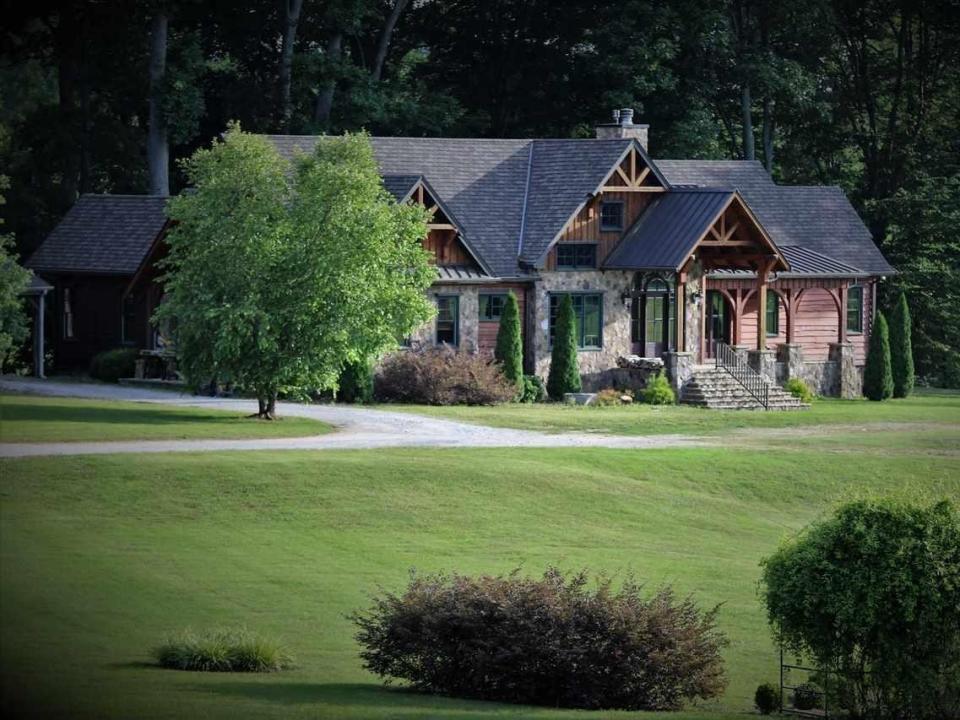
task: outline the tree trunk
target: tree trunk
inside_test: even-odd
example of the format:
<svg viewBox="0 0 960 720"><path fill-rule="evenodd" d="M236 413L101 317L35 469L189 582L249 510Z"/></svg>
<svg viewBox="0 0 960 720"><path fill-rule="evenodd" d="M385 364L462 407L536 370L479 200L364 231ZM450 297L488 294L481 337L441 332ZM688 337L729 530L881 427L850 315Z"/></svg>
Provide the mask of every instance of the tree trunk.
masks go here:
<svg viewBox="0 0 960 720"><path fill-rule="evenodd" d="M258 397L258 411L257 416L259 419L270 420L276 419L276 403L277 395L275 391L264 396Z"/></svg>
<svg viewBox="0 0 960 720"><path fill-rule="evenodd" d="M766 97L763 102L763 121L762 134L765 166L768 173L772 176L774 159L774 120L773 115L774 101Z"/></svg>
<svg viewBox="0 0 960 720"><path fill-rule="evenodd" d="M289 133L292 110L291 90L292 82L292 70L295 40L302 6L302 0L283 0L284 10L284 29L282 41L280 73L280 128L283 133Z"/></svg>
<svg viewBox="0 0 960 720"><path fill-rule="evenodd" d="M329 125L336 85L336 79L334 75L334 67L339 61L341 57L343 36L341 32L336 32L328 42L326 50L327 71L332 74L324 81L316 100L314 119L316 124L326 129Z"/></svg>
<svg viewBox="0 0 960 720"><path fill-rule="evenodd" d="M410 0L394 0L393 6L385 24L379 43L371 75L374 82L379 82L382 76L382 72L385 62L391 39L392 33L400 17Z"/></svg>
<svg viewBox="0 0 960 720"><path fill-rule="evenodd" d="M742 86L741 95L741 107L743 139L743 158L746 160L755 160L755 142L752 115L752 102L750 86L748 82L744 81Z"/></svg>
<svg viewBox="0 0 960 720"><path fill-rule="evenodd" d="M164 84L167 48L168 19L164 11L159 8L152 21L149 75L150 84L149 119L147 150L148 160L150 194L165 196L169 194L169 174L168 169L169 155L166 119L162 107L163 88Z"/></svg>

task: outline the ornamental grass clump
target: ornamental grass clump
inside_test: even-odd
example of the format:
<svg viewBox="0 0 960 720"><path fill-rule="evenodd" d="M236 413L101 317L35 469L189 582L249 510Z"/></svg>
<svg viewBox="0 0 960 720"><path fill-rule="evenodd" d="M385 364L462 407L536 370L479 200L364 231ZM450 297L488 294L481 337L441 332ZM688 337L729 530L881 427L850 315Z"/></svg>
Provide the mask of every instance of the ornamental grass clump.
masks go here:
<svg viewBox="0 0 960 720"><path fill-rule="evenodd" d="M717 608L702 611L691 598L678 599L667 586L646 597L641 587L630 579L617 589L608 578L591 582L584 571L569 575L550 567L540 579L522 578L517 570L507 576L413 575L407 588L400 594L386 592L375 598L371 607L354 615L364 668L384 678L406 680L413 690L457 697L568 708L643 710L676 710L691 700L717 697L726 685L721 649L727 642L716 626Z"/></svg>
<svg viewBox="0 0 960 720"><path fill-rule="evenodd" d="M275 672L292 666L292 659L277 643L242 629L236 630L217 630L198 633L188 630L172 637L151 652L160 666L172 669L192 671L227 672Z"/></svg>

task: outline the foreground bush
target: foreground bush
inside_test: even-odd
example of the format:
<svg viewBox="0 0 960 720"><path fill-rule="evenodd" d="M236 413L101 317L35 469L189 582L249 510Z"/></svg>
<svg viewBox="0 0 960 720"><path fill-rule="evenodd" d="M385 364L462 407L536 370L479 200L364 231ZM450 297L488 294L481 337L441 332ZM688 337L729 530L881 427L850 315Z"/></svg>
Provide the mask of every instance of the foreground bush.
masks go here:
<svg viewBox="0 0 960 720"><path fill-rule="evenodd" d="M661 371L648 379L646 388L642 391L641 395L642 401L648 404L661 405L676 404L676 396L670 384L663 371Z"/></svg>
<svg viewBox="0 0 960 720"><path fill-rule="evenodd" d="M840 683L831 675L830 687L844 687L844 703L855 717L931 719L960 718L960 518L946 501L926 508L884 502L855 502L842 507L835 516L812 526L800 538L784 546L764 562L763 581L768 617L778 639L789 649L837 672Z"/></svg>
<svg viewBox="0 0 960 720"><path fill-rule="evenodd" d="M222 630L197 634L189 630L171 638L164 644L154 649L153 656L161 666L173 669L196 671L235 672L270 672L277 671L292 666L291 658L275 643L243 630Z"/></svg>
<svg viewBox="0 0 960 720"><path fill-rule="evenodd" d="M134 376L136 359L139 351L133 348L119 348L98 353L92 358L89 371L92 378L108 382L116 382L121 378L130 378Z"/></svg>
<svg viewBox="0 0 960 720"><path fill-rule="evenodd" d="M780 709L780 687L771 683L765 683L758 686L755 692L754 700L754 704L760 714L765 715L769 715Z"/></svg>
<svg viewBox="0 0 960 720"><path fill-rule="evenodd" d="M529 403L544 402L547 398L547 394L545 386L542 379L537 375L523 375L522 392L517 401L523 403Z"/></svg>
<svg viewBox="0 0 960 720"><path fill-rule="evenodd" d="M685 700L716 697L726 685L720 650L726 641L715 627L716 609L702 612L690 598L678 600L668 587L645 599L639 586L631 581L616 591L609 580L599 580L591 590L585 573L568 576L550 568L541 579L525 579L515 572L508 576L415 575L402 595L387 593L375 599L371 609L354 615L365 668L382 677L406 679L415 690L459 697L574 708L608 708L660 710L679 709Z"/></svg>
<svg viewBox="0 0 960 720"><path fill-rule="evenodd" d="M381 400L433 405L484 405L508 402L516 397L517 387L505 379L497 365L480 355L460 351L447 346L414 351L402 351L386 358L375 380L376 395Z"/></svg>

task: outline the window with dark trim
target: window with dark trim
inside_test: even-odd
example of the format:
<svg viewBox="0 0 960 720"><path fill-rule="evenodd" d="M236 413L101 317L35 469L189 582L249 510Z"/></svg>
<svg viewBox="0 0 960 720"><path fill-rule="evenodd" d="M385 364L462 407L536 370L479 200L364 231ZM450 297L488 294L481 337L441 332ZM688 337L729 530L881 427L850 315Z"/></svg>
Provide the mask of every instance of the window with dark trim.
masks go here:
<svg viewBox="0 0 960 720"><path fill-rule="evenodd" d="M503 309L507 297L505 293L492 294L482 293L478 295L479 301L479 320L482 322L500 322Z"/></svg>
<svg viewBox="0 0 960 720"><path fill-rule="evenodd" d="M863 286L853 286L848 289L847 302L847 316L846 321L848 333L862 333L863 329Z"/></svg>
<svg viewBox="0 0 960 720"><path fill-rule="evenodd" d="M459 297L452 295L439 295L436 299L438 313L436 323L436 343L457 346L459 342Z"/></svg>
<svg viewBox="0 0 960 720"><path fill-rule="evenodd" d="M563 243L556 246L557 269L567 270L586 269L596 269L596 243Z"/></svg>
<svg viewBox="0 0 960 720"><path fill-rule="evenodd" d="M63 289L62 300L62 333L64 339L75 339L74 314L74 300L72 288L67 287Z"/></svg>
<svg viewBox="0 0 960 720"><path fill-rule="evenodd" d="M624 223L624 203L621 201L603 201L600 205L600 227L601 231L619 231L623 229Z"/></svg>
<svg viewBox="0 0 960 720"><path fill-rule="evenodd" d="M579 349L598 349L602 347L603 307L603 295L598 293L570 293L576 321L577 343ZM555 326L560 302L564 294L550 294L550 307L549 338L552 346L555 334Z"/></svg>
<svg viewBox="0 0 960 720"><path fill-rule="evenodd" d="M767 290L766 303L766 332L767 336L775 336L779 335L779 295L775 292L771 290Z"/></svg>

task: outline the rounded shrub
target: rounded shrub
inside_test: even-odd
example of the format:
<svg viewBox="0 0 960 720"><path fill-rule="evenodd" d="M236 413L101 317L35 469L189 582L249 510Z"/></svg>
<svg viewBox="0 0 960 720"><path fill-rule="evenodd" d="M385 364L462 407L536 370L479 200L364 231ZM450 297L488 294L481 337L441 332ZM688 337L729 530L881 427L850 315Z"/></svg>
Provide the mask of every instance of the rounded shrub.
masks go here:
<svg viewBox="0 0 960 720"><path fill-rule="evenodd" d="M91 360L89 371L91 377L107 382L116 382L121 378L130 378L134 376L136 361L139 351L133 348L118 348L97 353Z"/></svg>
<svg viewBox="0 0 960 720"><path fill-rule="evenodd" d="M291 667L292 661L289 655L274 642L242 629L234 630L217 630L198 633L188 630L172 637L152 651L153 656L161 666L177 670L223 672L272 672Z"/></svg>
<svg viewBox="0 0 960 720"><path fill-rule="evenodd" d="M539 580L521 577L517 571L507 576L414 575L404 593L379 595L368 610L353 614L364 667L381 677L407 680L414 690L460 697L568 708L646 710L680 709L685 701L717 697L726 685L721 650L727 641L716 627L717 608L704 612L689 598L677 599L668 587L644 598L639 585L629 580L618 589L607 579L591 582L585 572L567 575L551 567Z"/></svg>
<svg viewBox="0 0 960 720"><path fill-rule="evenodd" d="M763 683L756 688L754 699L754 704L758 711L763 715L768 715L780 709L781 696L779 687L771 683Z"/></svg>
<svg viewBox="0 0 960 720"><path fill-rule="evenodd" d="M642 391L641 396L644 403L658 405L670 405L676 403L676 396L674 391L666 377L663 371L661 371L648 379L646 388Z"/></svg>
<svg viewBox="0 0 960 720"><path fill-rule="evenodd" d="M542 379L537 375L523 375L523 389L518 402L528 403L544 402L547 398L547 394L545 386Z"/></svg>
<svg viewBox="0 0 960 720"><path fill-rule="evenodd" d="M799 685L793 690L792 699L793 707L798 710L812 710L820 705L822 693L816 686L811 683L804 683Z"/></svg>
<svg viewBox="0 0 960 720"><path fill-rule="evenodd" d="M789 378L785 385L785 389L792 395L804 403L812 403L814 396L812 390L802 379L794 377L795 378Z"/></svg>
<svg viewBox="0 0 960 720"><path fill-rule="evenodd" d="M505 378L498 364L480 354L462 351L448 346L396 352L384 360L375 379L375 394L380 400L435 405L487 405L508 402L517 398L517 387Z"/></svg>

